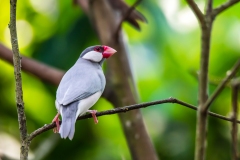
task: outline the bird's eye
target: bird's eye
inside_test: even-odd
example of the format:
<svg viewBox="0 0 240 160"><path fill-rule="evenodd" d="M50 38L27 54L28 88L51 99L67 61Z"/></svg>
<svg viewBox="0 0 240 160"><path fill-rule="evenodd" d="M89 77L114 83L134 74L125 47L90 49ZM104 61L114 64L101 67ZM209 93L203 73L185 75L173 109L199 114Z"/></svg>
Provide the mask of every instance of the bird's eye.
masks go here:
<svg viewBox="0 0 240 160"><path fill-rule="evenodd" d="M95 48L95 50L99 52L100 52L101 48L100 50L100 47Z"/></svg>

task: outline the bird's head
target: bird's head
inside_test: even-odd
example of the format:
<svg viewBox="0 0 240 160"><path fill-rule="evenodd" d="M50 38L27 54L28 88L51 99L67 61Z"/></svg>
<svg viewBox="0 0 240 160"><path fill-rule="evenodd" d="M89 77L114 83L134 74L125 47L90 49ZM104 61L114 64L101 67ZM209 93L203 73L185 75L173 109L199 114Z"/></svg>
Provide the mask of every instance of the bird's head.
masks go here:
<svg viewBox="0 0 240 160"><path fill-rule="evenodd" d="M80 58L81 58L95 62L100 63L105 59L110 57L111 56L116 52L117 52L116 50L108 46L102 45L95 45L97 46L92 46L87 48L81 53Z"/></svg>

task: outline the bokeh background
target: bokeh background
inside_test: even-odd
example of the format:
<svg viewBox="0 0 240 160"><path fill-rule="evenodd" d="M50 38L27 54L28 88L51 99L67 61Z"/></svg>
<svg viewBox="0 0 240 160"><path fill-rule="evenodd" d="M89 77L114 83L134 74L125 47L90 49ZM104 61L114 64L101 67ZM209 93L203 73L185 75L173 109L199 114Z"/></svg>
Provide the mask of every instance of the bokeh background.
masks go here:
<svg viewBox="0 0 240 160"><path fill-rule="evenodd" d="M137 8L148 20L147 24L141 23L141 32L137 31L127 23L123 24L124 33L130 53L130 61L139 93L140 103L173 97L197 106L198 83L197 76L200 58L200 32L196 18L183 0L148 0L141 3ZM82 50L89 46L100 43L87 17L78 6L74 6L71 1L63 0L24 0L18 1L17 18L17 25L20 50L22 54L54 67L67 71L75 62ZM30 159L82 159L86 160L91 159L101 160L106 159L116 160L120 159L127 160L131 158L125 138L117 115L99 117L99 124L95 125L92 119L77 121L76 126L76 132L73 140L63 140L51 131L46 132L32 140L31 147ZM194 158L196 112L185 107L174 104L164 104L142 109L145 125L157 152L160 158L166 160L189 160ZM209 75L210 79L210 94L225 76L227 72L240 57L240 5L238 4L219 15L215 21L212 34ZM19 134L15 101L15 90L13 69L11 65L0 59L0 157L12 159L19 159ZM23 72L23 88L28 130L29 133L44 125L51 122L56 113L54 104L56 87ZM231 156L231 146L230 123L216 118L209 117L207 160L228 160ZM9 21L9 1L0 0L0 42L11 49L8 25ZM231 88L227 86L211 107L212 111L229 117L231 110ZM111 104L102 97L94 107L100 111L114 108ZM224 0L214 0L214 7L224 2ZM205 1L199 0L198 4L203 11ZM134 0L127 0L127 4L133 4Z"/></svg>

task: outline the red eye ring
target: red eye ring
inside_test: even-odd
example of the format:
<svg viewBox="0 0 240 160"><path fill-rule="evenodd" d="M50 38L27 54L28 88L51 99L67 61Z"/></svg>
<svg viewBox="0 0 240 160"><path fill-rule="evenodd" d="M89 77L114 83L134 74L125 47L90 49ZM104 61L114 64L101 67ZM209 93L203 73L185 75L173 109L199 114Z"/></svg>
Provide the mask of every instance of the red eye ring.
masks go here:
<svg viewBox="0 0 240 160"><path fill-rule="evenodd" d="M99 51L101 50L100 47L96 47L98 48L95 48L95 51L101 52Z"/></svg>

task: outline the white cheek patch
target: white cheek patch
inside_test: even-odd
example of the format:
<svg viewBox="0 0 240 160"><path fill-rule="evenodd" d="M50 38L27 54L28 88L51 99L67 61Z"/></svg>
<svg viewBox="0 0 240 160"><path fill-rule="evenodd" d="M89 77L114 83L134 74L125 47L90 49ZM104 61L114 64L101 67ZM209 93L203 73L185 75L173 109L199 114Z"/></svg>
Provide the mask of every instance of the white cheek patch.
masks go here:
<svg viewBox="0 0 240 160"><path fill-rule="evenodd" d="M86 53L82 58L96 62L100 62L102 60L103 56L101 53L95 51L91 51L87 53Z"/></svg>

